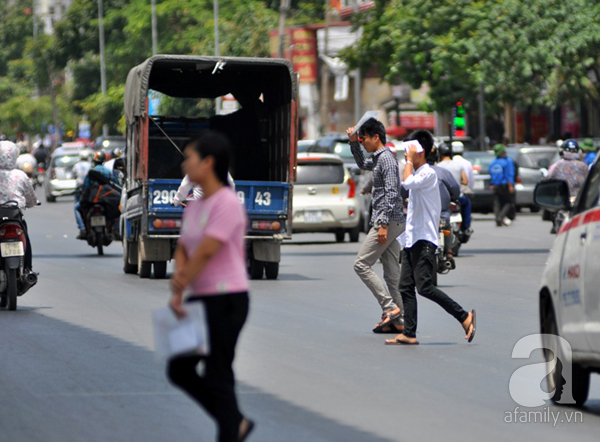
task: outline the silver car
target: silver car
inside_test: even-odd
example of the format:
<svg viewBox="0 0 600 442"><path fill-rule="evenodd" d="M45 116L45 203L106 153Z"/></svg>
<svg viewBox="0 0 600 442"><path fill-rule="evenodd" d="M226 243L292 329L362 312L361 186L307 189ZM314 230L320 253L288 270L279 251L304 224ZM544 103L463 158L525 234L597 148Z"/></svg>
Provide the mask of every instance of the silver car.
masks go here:
<svg viewBox="0 0 600 442"><path fill-rule="evenodd" d="M329 232L334 233L337 242L344 242L345 233L349 233L350 241L356 243L359 239L359 206L356 185L342 159L335 155L319 153L298 154L297 180L294 185L293 204L293 232Z"/></svg>
<svg viewBox="0 0 600 442"><path fill-rule="evenodd" d="M533 212L537 212L541 209L534 203L533 194L536 184L547 176L549 167L554 163L560 159L558 148L550 146L516 146L507 148L507 155L511 157L515 161L517 168L517 176L515 185L516 195L516 202L518 210L524 207L528 208Z"/></svg>
<svg viewBox="0 0 600 442"><path fill-rule="evenodd" d="M72 170L73 166L80 161L79 151L65 150L58 148L52 155L45 174L44 185L46 200L48 202L55 202L57 197L73 195L77 186L76 181L76 177Z"/></svg>

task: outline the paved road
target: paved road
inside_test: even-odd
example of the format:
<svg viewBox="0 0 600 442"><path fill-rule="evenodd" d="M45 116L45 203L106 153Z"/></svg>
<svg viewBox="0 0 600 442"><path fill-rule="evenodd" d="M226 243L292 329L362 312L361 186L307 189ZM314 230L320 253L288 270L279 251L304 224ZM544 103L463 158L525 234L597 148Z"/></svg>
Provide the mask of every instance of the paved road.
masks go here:
<svg viewBox="0 0 600 442"><path fill-rule="evenodd" d="M352 265L358 244L334 244L332 235L296 235L293 243L285 246L280 280L253 282L251 314L238 349L237 368L241 401L244 411L259 423L252 441L347 442L559 440L596 441L600 426L600 377L593 376L591 397L581 423L553 423L505 423L506 412L513 412L517 404L510 398L508 386L511 374L525 363L541 361L538 353L529 362L510 359L513 346L522 337L538 331L536 288L553 238L537 216L522 216L511 228L496 228L489 217L474 221L475 234L458 261L458 270L440 278L441 287L466 308L478 308L479 329L474 344L465 344L461 327L438 307L423 299L419 305L419 347L385 347L382 338L369 331L380 315L376 303L353 272ZM77 241L71 203L44 204L28 212L36 269L41 273L39 285L21 299L18 312L0 311L0 442L213 441L213 424L193 403L166 382L163 367L155 361L152 351L151 311L167 302L168 282L142 279L121 273L121 250L118 244L106 248L107 256L99 257L85 243ZM574 411L551 406L553 413Z"/></svg>

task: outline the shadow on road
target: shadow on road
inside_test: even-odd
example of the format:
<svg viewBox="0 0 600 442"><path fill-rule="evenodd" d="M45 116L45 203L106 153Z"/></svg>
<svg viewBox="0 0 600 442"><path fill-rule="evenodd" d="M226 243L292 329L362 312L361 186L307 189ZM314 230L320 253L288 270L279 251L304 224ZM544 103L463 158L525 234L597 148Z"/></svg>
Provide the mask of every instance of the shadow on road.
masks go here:
<svg viewBox="0 0 600 442"><path fill-rule="evenodd" d="M544 248L538 249L467 249L466 253L461 252L458 258L469 257L472 255L489 254L548 254L550 251L550 249Z"/></svg>
<svg viewBox="0 0 600 442"><path fill-rule="evenodd" d="M167 382L162 364L156 362L153 352L145 348L103 333L49 317L37 311L37 306L3 313L0 330L2 336L3 372L0 380L3 408L28 411L25 413L0 413L0 440L34 440L33 435L44 433L46 442L73 440L84 440L90 442L113 440L133 440L129 437L135 433L137 440L148 442L171 440L214 440L214 426L198 406ZM349 441L396 442L332 419L247 384L239 382L237 387L242 410L258 423L253 439L265 442L279 442L283 440L315 442L345 442ZM10 363L7 354L18 358L18 364ZM320 397L315 397L313 402L318 403ZM295 382L291 375L288 382ZM43 377L39 372L43 366Z"/></svg>

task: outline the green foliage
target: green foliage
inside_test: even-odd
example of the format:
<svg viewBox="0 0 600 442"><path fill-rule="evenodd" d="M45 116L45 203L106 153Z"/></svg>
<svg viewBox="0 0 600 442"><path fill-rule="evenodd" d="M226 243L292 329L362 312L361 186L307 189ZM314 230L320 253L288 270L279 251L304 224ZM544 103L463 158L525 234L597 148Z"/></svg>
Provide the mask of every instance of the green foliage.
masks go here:
<svg viewBox="0 0 600 442"><path fill-rule="evenodd" d="M0 130L8 136L15 136L20 133L29 133L33 134L42 133L47 125L53 124L52 107L50 96L45 96L33 99L22 95L17 95L0 104ZM74 130L76 118L71 109L71 104L62 98L57 98L57 105L61 118L61 122L66 130Z"/></svg>
<svg viewBox="0 0 600 442"><path fill-rule="evenodd" d="M109 87L106 96L99 92L93 94L80 101L73 103L81 108L83 112L91 123L98 128L105 124L109 125L110 130L114 133L119 127L119 121L121 120L123 113L125 85Z"/></svg>
<svg viewBox="0 0 600 442"><path fill-rule="evenodd" d="M431 98L435 109L446 110L459 98L465 98L467 107L475 104L479 82L484 83L488 112L493 113L506 103L528 106L545 105L554 106L567 99L576 99L586 96L598 99L597 76L593 82L588 75L593 70L598 71L598 47L600 43L600 5L594 0L494 0L380 0L373 11L361 19L364 29L363 37L357 46L346 51L344 55L352 66L359 66L365 70L375 65L382 77L393 84L402 79L417 88L426 81L431 87Z"/></svg>

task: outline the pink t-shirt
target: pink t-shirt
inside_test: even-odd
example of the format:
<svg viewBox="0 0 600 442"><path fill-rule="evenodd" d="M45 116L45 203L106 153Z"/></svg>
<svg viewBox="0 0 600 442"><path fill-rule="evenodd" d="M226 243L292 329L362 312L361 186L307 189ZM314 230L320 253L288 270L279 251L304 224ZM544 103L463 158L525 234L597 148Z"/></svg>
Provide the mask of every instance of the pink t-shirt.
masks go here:
<svg viewBox="0 0 600 442"><path fill-rule="evenodd" d="M190 285L191 295L215 295L248 291L249 285L246 268L246 256L244 242L244 236L247 230L247 220L245 212L240 203L237 196L231 188L224 187L208 198L188 202L184 212L179 242L184 246L188 258L192 255L204 237L210 237L223 243L222 247L209 261L205 268Z"/></svg>

